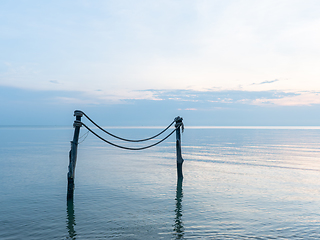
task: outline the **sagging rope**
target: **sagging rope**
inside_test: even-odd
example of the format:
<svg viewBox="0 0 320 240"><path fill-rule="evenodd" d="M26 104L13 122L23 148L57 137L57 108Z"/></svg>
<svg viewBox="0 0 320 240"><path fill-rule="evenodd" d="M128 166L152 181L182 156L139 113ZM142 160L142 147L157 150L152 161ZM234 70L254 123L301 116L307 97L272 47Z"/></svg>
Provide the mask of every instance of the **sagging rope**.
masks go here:
<svg viewBox="0 0 320 240"><path fill-rule="evenodd" d="M147 141L153 139L157 137L163 133L167 130L172 126L175 121L176 123L176 119L173 121L172 122L169 126L159 133L151 137L145 139L135 140L128 139L122 138L111 133L102 128L97 124L88 116L83 112L81 111L84 116L92 123L101 130L111 136L120 140L131 142L140 142ZM183 129L183 123L182 125L182 131Z"/></svg>
<svg viewBox="0 0 320 240"><path fill-rule="evenodd" d="M155 146L159 144L165 140L173 134L177 129L179 127L182 125L183 127L183 125L182 121L181 124L177 123L176 122L176 127L171 133L161 140L155 143L145 147L135 148L121 146L108 141L100 136L92 130L86 125L80 121L75 121L75 124L83 125L85 128L97 137L103 141L113 146L124 149L129 150L142 150Z"/></svg>

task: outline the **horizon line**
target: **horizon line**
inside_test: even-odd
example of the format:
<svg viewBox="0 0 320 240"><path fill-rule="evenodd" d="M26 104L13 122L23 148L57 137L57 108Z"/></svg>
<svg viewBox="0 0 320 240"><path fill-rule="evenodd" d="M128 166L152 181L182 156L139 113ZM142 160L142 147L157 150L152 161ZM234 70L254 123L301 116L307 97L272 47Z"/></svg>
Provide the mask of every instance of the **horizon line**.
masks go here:
<svg viewBox="0 0 320 240"><path fill-rule="evenodd" d="M185 129L289 129L298 129L296 130L302 129L300 130L307 129L320 129L320 126L185 126ZM0 128L73 128L72 126L60 125L0 125ZM111 129L162 129L167 127L165 126L101 126L106 129L108 128ZM96 129L96 126L91 128Z"/></svg>

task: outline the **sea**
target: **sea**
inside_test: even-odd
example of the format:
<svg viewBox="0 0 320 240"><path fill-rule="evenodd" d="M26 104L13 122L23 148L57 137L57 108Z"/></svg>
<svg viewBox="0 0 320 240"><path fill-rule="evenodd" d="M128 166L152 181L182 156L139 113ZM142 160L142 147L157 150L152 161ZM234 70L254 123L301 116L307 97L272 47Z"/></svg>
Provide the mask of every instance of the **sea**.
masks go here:
<svg viewBox="0 0 320 240"><path fill-rule="evenodd" d="M74 199L67 200L67 177L70 145L74 132L73 127L41 126L0 126L0 240L87 239L217 239L320 239L320 127L186 127L181 136L183 163L183 180L177 179L175 134L156 146L140 151L134 151L117 148L102 141L81 127L75 175ZM137 139L151 136L161 131L161 127L109 127L109 131L118 136ZM115 139L93 128L99 135L118 145L130 147L139 147L154 143L162 139L162 135L149 143L128 143Z"/></svg>

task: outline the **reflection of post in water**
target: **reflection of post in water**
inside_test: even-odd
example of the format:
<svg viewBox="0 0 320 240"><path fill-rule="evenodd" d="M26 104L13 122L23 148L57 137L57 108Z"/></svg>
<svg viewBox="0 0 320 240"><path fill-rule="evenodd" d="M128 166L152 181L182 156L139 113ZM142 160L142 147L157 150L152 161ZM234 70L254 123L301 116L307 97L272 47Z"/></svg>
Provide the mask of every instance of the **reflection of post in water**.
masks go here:
<svg viewBox="0 0 320 240"><path fill-rule="evenodd" d="M69 235L67 239L75 240L76 238L76 231L74 229L75 223L74 206L73 199L68 199L67 202L67 225L68 233Z"/></svg>
<svg viewBox="0 0 320 240"><path fill-rule="evenodd" d="M175 201L176 199L176 205L175 214L176 212L174 228L176 239L183 239L184 231L183 223L181 217L182 219L182 201L183 195L182 186L183 178L178 178L177 185L176 196Z"/></svg>

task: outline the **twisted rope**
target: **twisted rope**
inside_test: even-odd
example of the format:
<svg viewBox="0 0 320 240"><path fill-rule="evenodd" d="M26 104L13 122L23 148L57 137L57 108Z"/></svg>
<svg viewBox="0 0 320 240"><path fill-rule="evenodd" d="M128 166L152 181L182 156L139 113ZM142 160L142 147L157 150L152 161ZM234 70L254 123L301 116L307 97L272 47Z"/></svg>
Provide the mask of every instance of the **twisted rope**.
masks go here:
<svg viewBox="0 0 320 240"><path fill-rule="evenodd" d="M111 136L120 140L131 142L141 142L153 139L157 137L163 133L171 127L176 120L176 118L169 126L159 133L151 137L145 139L135 140L127 139L119 137L109 132L102 128L97 124L87 115L83 112L82 112L85 117L92 123L101 130Z"/></svg>
<svg viewBox="0 0 320 240"><path fill-rule="evenodd" d="M80 123L89 131L97 137L103 141L113 146L124 149L129 150L142 150L155 146L159 144L165 140L169 137L175 132L177 128L176 128L169 134L166 137L159 141L155 143L145 147L135 148L126 147L115 144L103 138L96 133L92 130L86 125L80 121L76 121L74 122Z"/></svg>

